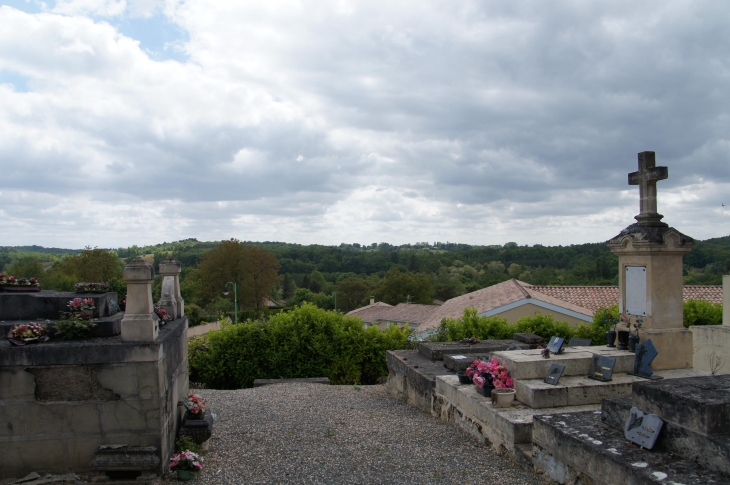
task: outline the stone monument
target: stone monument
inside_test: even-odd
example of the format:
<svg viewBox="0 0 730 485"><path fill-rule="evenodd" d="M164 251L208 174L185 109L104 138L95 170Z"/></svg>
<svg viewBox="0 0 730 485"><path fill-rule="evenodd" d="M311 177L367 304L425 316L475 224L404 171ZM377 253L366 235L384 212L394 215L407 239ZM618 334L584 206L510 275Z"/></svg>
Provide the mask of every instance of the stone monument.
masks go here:
<svg viewBox="0 0 730 485"><path fill-rule="evenodd" d="M141 257L136 257L125 267L123 275L127 283L127 302L125 315L121 323L121 333L122 341L155 341L159 332L159 320L155 314L151 293L151 283L154 278L154 268Z"/></svg>
<svg viewBox="0 0 730 485"><path fill-rule="evenodd" d="M161 298L158 304L161 307L174 319L181 318L184 314L184 301L181 296L179 278L181 271L181 263L177 261L170 254L159 266L159 274L163 277L161 291Z"/></svg>
<svg viewBox="0 0 730 485"><path fill-rule="evenodd" d="M655 167L655 152L647 151L638 154L639 170L628 175L629 185L640 185L640 212L635 218L637 222L627 227L619 234L608 242L608 246L619 259L619 313L642 319L643 324L640 334L642 340L651 339L660 353L653 363L655 370L693 367L693 348L692 333L683 326L683 256L690 251L694 243L693 239L662 222L663 216L657 212L656 182L668 178L668 167Z"/></svg>

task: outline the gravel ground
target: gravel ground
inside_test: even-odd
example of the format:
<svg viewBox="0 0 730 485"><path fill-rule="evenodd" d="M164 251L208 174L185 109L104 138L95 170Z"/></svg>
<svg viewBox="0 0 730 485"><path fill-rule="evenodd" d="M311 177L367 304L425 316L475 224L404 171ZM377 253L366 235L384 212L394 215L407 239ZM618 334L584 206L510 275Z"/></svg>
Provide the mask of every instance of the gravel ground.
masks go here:
<svg viewBox="0 0 730 485"><path fill-rule="evenodd" d="M199 390L195 392L205 397L216 418L209 451L205 456L204 469L191 484L224 485L289 483L300 484L495 484L511 485L545 484L543 477L517 466L510 460L477 443L474 439L455 426L438 420L390 396L384 386L336 386L294 383L231 391ZM178 483L169 474L162 483Z"/></svg>

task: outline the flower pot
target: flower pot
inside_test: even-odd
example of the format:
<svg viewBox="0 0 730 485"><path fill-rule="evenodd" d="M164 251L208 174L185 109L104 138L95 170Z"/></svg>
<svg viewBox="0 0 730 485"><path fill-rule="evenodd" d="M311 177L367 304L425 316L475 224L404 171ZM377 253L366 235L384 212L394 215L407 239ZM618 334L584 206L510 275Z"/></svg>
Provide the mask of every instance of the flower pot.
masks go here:
<svg viewBox="0 0 730 485"><path fill-rule="evenodd" d="M619 330L618 333L618 343L617 350L627 350L628 348L628 344L630 332L628 331L623 330Z"/></svg>
<svg viewBox="0 0 730 485"><path fill-rule="evenodd" d="M466 375L467 374L463 371L459 371L458 373L457 371L457 376L459 379L460 384L472 384L473 382L472 378Z"/></svg>
<svg viewBox="0 0 730 485"><path fill-rule="evenodd" d="M498 388L500 389L495 389L494 394L496 399L496 403L497 407L503 407L501 408L511 407L515 397L516 393L514 389L502 388Z"/></svg>
<svg viewBox="0 0 730 485"><path fill-rule="evenodd" d="M477 392L481 395L486 397L490 397L491 393L494 388L493 386L488 386L486 385L482 387L477 386Z"/></svg>
<svg viewBox="0 0 730 485"><path fill-rule="evenodd" d="M201 444L210 438L212 434L213 422L212 416L207 413L201 418L193 419L190 418L190 413L186 412L183 423L180 428L179 435L181 436L189 436L196 444Z"/></svg>
<svg viewBox="0 0 730 485"><path fill-rule="evenodd" d="M612 330L608 330L606 333L607 343L608 343L607 347L615 347L616 331Z"/></svg>
<svg viewBox="0 0 730 485"><path fill-rule="evenodd" d="M80 318L87 320L92 319L93 319L93 310L81 310L80 313Z"/></svg>
<svg viewBox="0 0 730 485"><path fill-rule="evenodd" d="M635 353L636 345L638 345L641 338L637 335L630 335L629 337L628 348L629 352Z"/></svg>
<svg viewBox="0 0 730 485"><path fill-rule="evenodd" d="M196 477L195 476L195 472L188 470L176 470L177 474L177 479L181 481L187 481L191 480Z"/></svg>

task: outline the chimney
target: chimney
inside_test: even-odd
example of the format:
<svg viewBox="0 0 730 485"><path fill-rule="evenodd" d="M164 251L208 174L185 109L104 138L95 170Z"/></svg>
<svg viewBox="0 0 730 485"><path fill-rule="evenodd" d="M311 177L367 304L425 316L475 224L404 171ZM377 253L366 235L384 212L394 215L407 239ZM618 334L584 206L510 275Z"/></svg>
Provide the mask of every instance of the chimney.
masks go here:
<svg viewBox="0 0 730 485"><path fill-rule="evenodd" d="M371 296L370 299L370 305L373 305L375 303L374 296Z"/></svg>

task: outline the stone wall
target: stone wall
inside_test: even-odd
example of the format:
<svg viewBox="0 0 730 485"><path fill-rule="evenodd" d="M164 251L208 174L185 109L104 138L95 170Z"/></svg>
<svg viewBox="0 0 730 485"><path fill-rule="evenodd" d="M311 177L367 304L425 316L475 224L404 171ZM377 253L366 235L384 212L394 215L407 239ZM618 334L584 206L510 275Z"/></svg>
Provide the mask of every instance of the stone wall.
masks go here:
<svg viewBox="0 0 730 485"><path fill-rule="evenodd" d="M159 473L166 467L168 458L174 447L175 436L181 412L178 402L185 399L188 390L187 319L183 317L162 327L155 342L123 342L120 337L74 341L50 341L43 344L12 347L6 340L0 341L0 450L0 479L22 476L32 471L59 473L70 471L86 472L98 446L104 444L120 444L157 447L161 463Z"/></svg>

